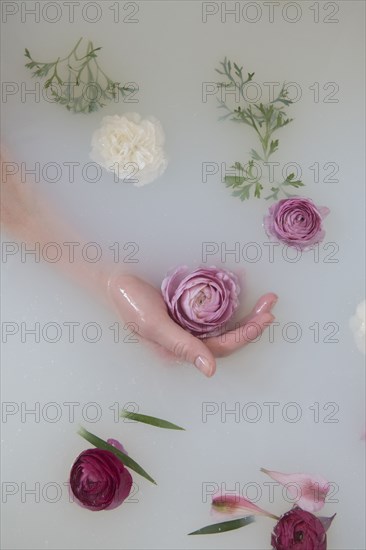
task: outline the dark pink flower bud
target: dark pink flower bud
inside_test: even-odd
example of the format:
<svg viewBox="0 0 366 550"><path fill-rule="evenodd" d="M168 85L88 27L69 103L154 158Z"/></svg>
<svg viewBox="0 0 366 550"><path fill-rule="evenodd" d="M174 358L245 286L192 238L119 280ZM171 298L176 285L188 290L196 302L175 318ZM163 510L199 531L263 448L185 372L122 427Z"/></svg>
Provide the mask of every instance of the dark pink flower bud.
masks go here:
<svg viewBox="0 0 366 550"><path fill-rule="evenodd" d="M314 515L299 508L295 507L281 517L274 529L271 540L271 544L275 550L326 550L327 544L326 530L330 525L331 521L327 523Z"/></svg>
<svg viewBox="0 0 366 550"><path fill-rule="evenodd" d="M96 448L84 451L78 456L73 465L70 474L70 488L77 502L82 506L93 511L108 510L118 507L128 496L132 487L132 478L129 472L118 458L112 452L102 449Z"/></svg>

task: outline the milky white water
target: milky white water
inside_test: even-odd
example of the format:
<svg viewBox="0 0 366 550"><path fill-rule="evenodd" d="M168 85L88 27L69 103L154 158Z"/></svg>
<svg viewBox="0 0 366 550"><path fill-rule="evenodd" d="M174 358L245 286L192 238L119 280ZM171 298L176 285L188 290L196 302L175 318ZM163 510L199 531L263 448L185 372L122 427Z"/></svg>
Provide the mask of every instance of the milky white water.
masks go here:
<svg viewBox="0 0 366 550"><path fill-rule="evenodd" d="M364 428L364 357L357 348L348 321L364 297L364 187L363 79L364 3L359 1L278 3L271 23L268 2L240 2L240 15L225 15L220 2L128 2L112 2L77 2L72 23L64 1L58 12L51 1L37 22L26 10L3 17L3 81L11 84L2 105L2 136L15 157L30 166L57 162L61 170L57 179L51 166L43 184L28 180L58 206L66 220L83 232L87 241L99 243L105 259L113 259L117 241L123 266L158 285L168 269L180 263L218 265L246 274L243 310L249 309L260 294L271 290L280 296L275 311L278 324L257 343L220 362L217 375L208 381L190 365L167 365L140 343L132 343L124 324L86 292L64 278L49 262L21 261L20 253L7 257L2 266L2 320L15 331L2 346L2 400L5 404L2 427L3 479L2 539L4 548L17 549L262 549L270 547L271 520L263 518L242 530L209 537L186 537L187 533L211 522L209 505L214 489L236 490L279 515L291 507L277 487L272 498L261 467L287 472L305 471L321 474L334 483L322 515L338 514L328 534L329 549L364 549L364 442L360 438ZM298 163L306 186L300 192L332 210L325 222L326 237L319 249L297 258L279 246L271 259L261 220L269 204L263 200L238 201L221 182L221 164L246 159L249 149L257 145L252 129L230 122L219 122L215 96L202 95L219 76L213 70L226 55L256 74L252 94L269 92L263 82L292 82L291 95L298 99L289 110L295 122L279 131L280 151L272 160L280 163L278 175L286 163ZM86 116L69 114L64 108L24 92L36 86L24 64L25 46L40 61L66 54L82 35L103 48L98 57L112 79L139 83L138 103L112 103L100 111ZM116 182L105 172L93 183L93 171L83 178L82 170L89 161L90 137L104 115L131 111L159 118L166 132L169 167L160 179L142 189ZM72 461L87 445L76 433L79 423L102 438L116 437L159 483L156 487L134 474L135 492L122 507L110 512L91 513L69 502L65 484ZM187 432L171 432L117 420L117 410L129 402L141 412L162 417L187 427ZM39 322L40 338L25 332ZM77 323L73 341L69 340L69 323ZM70 181L69 162L75 162L75 179ZM35 2L18 2L31 10ZM14 2L4 2L10 14ZM212 253L202 259L203 249Z"/></svg>

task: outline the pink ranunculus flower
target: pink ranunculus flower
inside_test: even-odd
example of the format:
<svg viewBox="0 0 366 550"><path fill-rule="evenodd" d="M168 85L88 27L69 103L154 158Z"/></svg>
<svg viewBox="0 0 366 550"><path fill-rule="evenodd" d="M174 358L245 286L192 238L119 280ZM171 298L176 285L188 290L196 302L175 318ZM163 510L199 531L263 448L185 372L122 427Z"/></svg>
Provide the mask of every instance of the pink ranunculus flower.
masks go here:
<svg viewBox="0 0 366 550"><path fill-rule="evenodd" d="M82 452L75 461L70 472L70 489L77 503L83 507L93 511L110 510L120 506L130 493L132 486L132 476L119 459L110 451L97 448L93 448ZM108 442L117 448L124 451L123 447L116 440L108 440Z"/></svg>
<svg viewBox="0 0 366 550"><path fill-rule="evenodd" d="M203 267L190 271L187 266L182 266L171 272L164 279L161 286L162 294L171 317L181 326L196 336L202 338L220 334L220 330L231 317L239 304L238 297L240 290L237 276L227 270L214 267Z"/></svg>
<svg viewBox="0 0 366 550"><path fill-rule="evenodd" d="M280 518L273 531L271 539L271 543L274 550L326 550L327 546L327 540L326 531L329 527L333 518L319 518L310 513L299 508L295 507Z"/></svg>
<svg viewBox="0 0 366 550"><path fill-rule="evenodd" d="M264 219L264 224L265 230L268 236L282 242L287 245L296 247L301 250L305 250L322 241L326 232L322 229L322 221L327 216L330 211L327 207L317 207L310 198L295 197L281 200L271 206L268 213Z"/></svg>

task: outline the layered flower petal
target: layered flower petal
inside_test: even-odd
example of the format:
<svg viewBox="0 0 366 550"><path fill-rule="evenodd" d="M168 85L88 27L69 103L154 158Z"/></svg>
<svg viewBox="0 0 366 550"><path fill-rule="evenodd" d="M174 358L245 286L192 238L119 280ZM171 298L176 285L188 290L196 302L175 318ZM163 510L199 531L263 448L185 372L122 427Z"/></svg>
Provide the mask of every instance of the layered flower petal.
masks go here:
<svg viewBox="0 0 366 550"><path fill-rule="evenodd" d="M113 172L120 179L133 182L135 186L141 186L151 182L165 171L167 164L166 156L163 148L165 140L164 132L159 121L152 117L144 119L137 113L126 113L122 116L117 115L104 117L101 126L94 133L92 137L92 149L90 155L91 159L98 163L107 170Z"/></svg>
<svg viewBox="0 0 366 550"><path fill-rule="evenodd" d="M84 451L78 456L73 465L70 474L70 489L75 498L76 502L83 507L93 511L110 510L119 506L128 496L132 487L132 476L119 459L112 452L105 450L96 448Z"/></svg>
<svg viewBox="0 0 366 550"><path fill-rule="evenodd" d="M190 272L187 266L183 266L167 274L161 285L162 294L171 317L184 328L196 336L202 338L219 334L220 330L231 317L239 304L238 297L240 289L236 275L226 270L212 267L199 268Z"/></svg>
<svg viewBox="0 0 366 550"><path fill-rule="evenodd" d="M329 517L322 517L318 516L318 518L321 522L323 526L325 531L327 531L331 525L336 515L335 513L333 516Z"/></svg>
<svg viewBox="0 0 366 550"><path fill-rule="evenodd" d="M272 205L264 219L264 225L266 232L269 237L280 241L289 246L293 246L305 251L323 240L325 233L322 227L322 221L328 214L330 210L326 207L317 207L310 198L295 197L293 198L283 199Z"/></svg>
<svg viewBox="0 0 366 550"><path fill-rule="evenodd" d="M358 348L361 352L365 354L366 346L366 300L359 303L356 309L355 315L351 317L350 322L350 327L353 332L355 341Z"/></svg>
<svg viewBox="0 0 366 550"><path fill-rule="evenodd" d="M326 550L327 544L326 530L321 520L312 514L296 507L291 510L282 516L272 532L271 543L274 550Z"/></svg>
<svg viewBox="0 0 366 550"><path fill-rule="evenodd" d="M330 488L330 484L326 479L319 475L311 475L302 473L286 474L274 471L267 470L263 468L260 470L282 485L286 487L287 493L300 508L308 512L318 512L324 505L325 499Z"/></svg>
<svg viewBox="0 0 366 550"><path fill-rule="evenodd" d="M128 453L121 443L119 441L112 438L108 438L110 439L107 439L107 443L113 446L117 449L124 453L124 454L128 455Z"/></svg>

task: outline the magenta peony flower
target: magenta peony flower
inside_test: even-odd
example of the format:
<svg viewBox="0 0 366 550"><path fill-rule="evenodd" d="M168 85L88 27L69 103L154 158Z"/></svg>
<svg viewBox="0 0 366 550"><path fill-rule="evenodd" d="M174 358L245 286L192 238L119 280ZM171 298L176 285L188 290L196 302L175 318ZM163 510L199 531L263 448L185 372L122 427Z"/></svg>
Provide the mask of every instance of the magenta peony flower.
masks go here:
<svg viewBox="0 0 366 550"><path fill-rule="evenodd" d="M322 228L322 221L328 214L330 210L326 207L317 207L311 199L298 197L280 200L269 208L269 212L264 219L264 225L267 235L276 239L290 246L298 247L302 250L306 250L315 244L320 242L324 239L325 232Z"/></svg>
<svg viewBox="0 0 366 550"><path fill-rule="evenodd" d="M214 267L202 267L190 272L187 266L182 266L167 275L162 283L161 290L171 316L177 323L197 337L202 338L219 334L222 327L229 320L239 304L238 297L240 289L236 275L228 271Z"/></svg>
<svg viewBox="0 0 366 550"><path fill-rule="evenodd" d="M329 527L333 518L323 518L324 521L310 513L296 507L283 515L275 527L272 535L271 542L274 550L326 550L327 546L327 542L326 531Z"/></svg>
<svg viewBox="0 0 366 550"><path fill-rule="evenodd" d="M119 506L128 496L132 487L132 478L129 472L118 458L112 452L102 449L97 448L84 451L78 456L73 465L70 474L70 488L78 504L92 511L110 510Z"/></svg>

